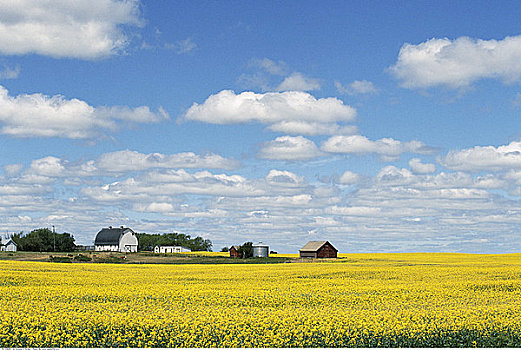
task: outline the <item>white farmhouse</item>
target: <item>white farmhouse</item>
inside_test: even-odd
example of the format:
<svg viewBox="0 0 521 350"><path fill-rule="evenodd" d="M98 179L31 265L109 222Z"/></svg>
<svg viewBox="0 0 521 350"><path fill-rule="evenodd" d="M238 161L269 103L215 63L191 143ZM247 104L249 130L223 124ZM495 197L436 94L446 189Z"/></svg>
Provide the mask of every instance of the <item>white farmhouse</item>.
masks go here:
<svg viewBox="0 0 521 350"><path fill-rule="evenodd" d="M17 251L17 244L11 239L10 239L4 244L0 244L0 251L15 252Z"/></svg>
<svg viewBox="0 0 521 350"><path fill-rule="evenodd" d="M132 229L121 226L120 228L114 228L110 225L109 228L104 228L96 235L95 242L95 251L102 251L125 252L137 252L138 245L138 241L137 237L135 233Z"/></svg>
<svg viewBox="0 0 521 350"><path fill-rule="evenodd" d="M154 251L154 253L176 253L187 252L191 252L191 249L185 247L179 246L155 246Z"/></svg>

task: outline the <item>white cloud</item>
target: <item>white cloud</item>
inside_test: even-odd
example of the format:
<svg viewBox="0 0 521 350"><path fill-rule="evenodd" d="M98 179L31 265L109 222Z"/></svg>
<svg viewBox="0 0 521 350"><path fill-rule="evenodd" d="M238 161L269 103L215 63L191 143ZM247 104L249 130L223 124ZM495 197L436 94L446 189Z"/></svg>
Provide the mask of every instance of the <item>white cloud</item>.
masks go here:
<svg viewBox="0 0 521 350"><path fill-rule="evenodd" d="M268 129L274 131L294 135L307 135L311 136L318 135L332 135L337 134L348 135L355 134L359 129L355 126L350 125L346 126L342 126L336 123L325 123L301 121L284 121L268 126Z"/></svg>
<svg viewBox="0 0 521 350"><path fill-rule="evenodd" d="M339 82L335 80L335 86L339 94L355 95L364 94L374 94L378 93L378 89L374 85L372 82L365 80L360 81L356 80L345 87Z"/></svg>
<svg viewBox="0 0 521 350"><path fill-rule="evenodd" d="M392 166L385 166L380 171L375 179L379 185L392 186L407 186L416 190L464 189L501 189L508 190L513 182L515 183L515 177L503 176L498 176L490 174L474 177L466 173L460 172L455 172L451 173L441 172L435 175L421 174L415 174L407 169L402 169Z"/></svg>
<svg viewBox="0 0 521 350"><path fill-rule="evenodd" d="M500 79L508 83L516 81L521 77L521 36L514 36L499 40L484 40L461 37L454 40L446 39L432 39L417 45L404 44L400 50L397 63L389 69L401 82L402 86L408 88L424 88L441 85L456 88L464 87L479 79L490 78Z"/></svg>
<svg viewBox="0 0 521 350"><path fill-rule="evenodd" d="M278 86L276 90L281 91L311 91L320 89L320 82L316 79L309 78L300 73L296 72L289 76L284 79L282 83Z"/></svg>
<svg viewBox="0 0 521 350"><path fill-rule="evenodd" d="M338 182L341 184L348 185L355 184L359 182L360 180L361 179L359 174L354 173L350 171L345 171L340 177Z"/></svg>
<svg viewBox="0 0 521 350"><path fill-rule="evenodd" d="M0 185L0 195L5 196L9 196L10 195L14 196L18 196L32 194L39 194L51 192L52 189L46 186L43 186L39 184L6 184L4 185ZM3 199L8 201L8 197Z"/></svg>
<svg viewBox="0 0 521 350"><path fill-rule="evenodd" d="M122 30L122 26L138 26L142 24L138 0L125 0L119 1L111 0L71 1L55 1L50 4L44 1L34 0L25 1L0 1L0 53L7 55L17 55L34 53L54 57L68 57L84 59L93 59L106 57L122 51L128 45L129 39Z"/></svg>
<svg viewBox="0 0 521 350"><path fill-rule="evenodd" d="M275 160L305 160L315 158L323 155L316 146L314 142L301 136L294 137L288 136L281 136L272 141L266 142L263 144L258 154L259 158Z"/></svg>
<svg viewBox="0 0 521 350"><path fill-rule="evenodd" d="M268 184L278 186L293 187L297 186L301 186L305 184L305 178L288 171L281 171L273 169L269 173L265 178Z"/></svg>
<svg viewBox="0 0 521 350"><path fill-rule="evenodd" d="M411 169L414 173L421 174L433 173L435 170L435 166L434 164L430 164L422 163L420 158L413 158L409 160L409 165Z"/></svg>
<svg viewBox="0 0 521 350"><path fill-rule="evenodd" d="M174 211L174 206L170 203L160 202L162 203L152 202L152 203L145 205L144 205L137 203L135 206L135 210L143 212L168 213Z"/></svg>
<svg viewBox="0 0 521 350"><path fill-rule="evenodd" d="M244 92L237 95L231 90L224 90L211 96L202 104L194 103L184 115L184 119L217 124L246 123L254 121L266 124L275 124L281 122L295 121L328 123L342 121L353 121L356 114L355 109L344 104L341 100L334 98L324 98L318 99L305 92L292 91L260 94L252 92Z"/></svg>
<svg viewBox="0 0 521 350"><path fill-rule="evenodd" d="M381 213L381 209L377 207L364 207L362 206L346 207L334 206L330 207L325 211L329 214L347 216L367 216L372 217Z"/></svg>
<svg viewBox="0 0 521 350"><path fill-rule="evenodd" d="M3 166L4 170L4 173L9 177L14 177L20 174L24 166L23 164L8 164L10 165L5 165Z"/></svg>
<svg viewBox="0 0 521 350"><path fill-rule="evenodd" d="M30 174L45 176L50 177L55 177L66 176L65 172L66 168L65 166L66 162L59 158L50 156L36 160L32 161L29 171Z"/></svg>
<svg viewBox="0 0 521 350"><path fill-rule="evenodd" d="M74 233L79 243L90 244L93 238L92 221L103 225L127 225L141 232L166 232L172 229L210 238L217 247L229 241L264 240L279 251L296 251L298 242L308 239L307 232L317 232L343 251L353 249L360 252L375 251L415 251L427 249L434 250L472 250L472 246L465 243L470 235L473 240L489 240L488 252L517 248L506 248L497 243L497 239L510 243L521 226L521 201L501 195L512 186L521 183L521 171L510 171L506 175L490 174L474 176L461 172L430 174L415 174L410 170L389 166L383 167L375 177L364 177L364 181L358 181L360 176L347 170L338 183L348 184L357 183L357 189L311 182L299 173L282 169L272 169L260 178L248 178L242 175L168 169L150 170L117 181L106 179L114 174L108 171L97 173L104 178L95 179L87 188L85 182L69 183L66 189L56 184L65 183L73 172L80 177L81 169L97 169L99 159L82 163L68 162L55 157L47 157L33 161L30 170L34 179L38 176L53 180L53 184L21 183L30 177L12 177L0 180L0 230L24 230L48 226L50 222L63 230ZM123 151L120 156L137 163L132 169L124 169L126 162L122 166L121 171L163 166L169 157ZM144 213L143 219L133 220L137 212ZM512 188L512 194L519 189ZM149 213L154 215L148 220Z"/></svg>
<svg viewBox="0 0 521 350"><path fill-rule="evenodd" d="M84 178L88 177L119 176L133 172L139 172L154 169L171 169L190 168L213 169L236 169L240 162L214 154L198 155L191 152L173 154L167 155L159 153L144 154L136 151L124 150L102 154L97 160L90 160L80 163L49 156L32 161L30 167L23 174L21 181L28 182L46 183L57 177L67 178L70 183L74 183L74 177ZM18 175L23 165L15 164L4 166L4 172L10 177Z"/></svg>
<svg viewBox="0 0 521 350"><path fill-rule="evenodd" d="M470 148L457 151L455 150L451 151L444 157L437 158L439 163L449 169L456 170L479 172L484 170L493 171L499 171L511 169L517 169L521 168L521 142L516 141L506 145L497 147L491 146L477 146Z"/></svg>
<svg viewBox="0 0 521 350"><path fill-rule="evenodd" d="M134 202L144 204L148 202L171 202L174 197L181 195L200 195L226 198L249 197L276 196L286 197L301 192L306 186L304 179L290 172L273 170L262 180L251 180L239 175L215 174L208 171L201 171L191 174L181 168L180 170L152 171L136 177L132 177L100 186L87 187L82 189L82 193L97 201L106 202L113 202L124 201L130 203Z"/></svg>
<svg viewBox="0 0 521 350"><path fill-rule="evenodd" d="M10 96L5 88L0 86L0 133L18 137L58 137L76 139L86 139L100 135L104 131L114 131L118 129L120 123L126 124L131 123L149 123L169 119L167 114L161 107L156 114L145 106L130 108L125 106L101 107L94 107L81 100L75 99L67 99L60 95L50 96L39 94L24 94L16 96Z"/></svg>
<svg viewBox="0 0 521 350"><path fill-rule="evenodd" d="M205 168L234 169L239 166L239 162L234 160L223 158L222 156L214 154L209 154L201 156L190 152L167 155L159 153L144 154L139 152L126 150L102 154L94 165L102 171L113 172L121 172L140 171L155 168Z"/></svg>
<svg viewBox="0 0 521 350"><path fill-rule="evenodd" d="M419 141L414 140L406 143L389 138L384 138L376 141L372 141L361 135L355 135L349 136L337 135L331 137L322 144L321 150L330 153L355 154L361 155L374 153L379 155L385 160L390 160L395 159L403 153L407 152L423 154L429 154L433 152L431 148Z"/></svg>

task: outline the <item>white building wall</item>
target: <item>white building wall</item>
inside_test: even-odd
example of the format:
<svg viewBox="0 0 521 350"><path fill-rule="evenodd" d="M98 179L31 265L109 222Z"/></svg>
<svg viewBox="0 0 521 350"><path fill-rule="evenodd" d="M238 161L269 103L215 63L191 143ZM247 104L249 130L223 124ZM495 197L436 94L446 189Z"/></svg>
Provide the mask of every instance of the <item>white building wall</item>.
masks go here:
<svg viewBox="0 0 521 350"><path fill-rule="evenodd" d="M17 250L17 246L14 243L10 242L8 242L5 247L5 251L14 252L18 251Z"/></svg>
<svg viewBox="0 0 521 350"><path fill-rule="evenodd" d="M96 245L95 247L95 251L112 251L117 252L119 248L118 245Z"/></svg>
<svg viewBox="0 0 521 350"><path fill-rule="evenodd" d="M120 252L137 252L138 242L137 236L130 230L126 232L120 237L119 247L118 248Z"/></svg>
<svg viewBox="0 0 521 350"><path fill-rule="evenodd" d="M187 252L191 252L191 250L187 248L179 246L157 246L154 248L154 252L157 253L176 253Z"/></svg>

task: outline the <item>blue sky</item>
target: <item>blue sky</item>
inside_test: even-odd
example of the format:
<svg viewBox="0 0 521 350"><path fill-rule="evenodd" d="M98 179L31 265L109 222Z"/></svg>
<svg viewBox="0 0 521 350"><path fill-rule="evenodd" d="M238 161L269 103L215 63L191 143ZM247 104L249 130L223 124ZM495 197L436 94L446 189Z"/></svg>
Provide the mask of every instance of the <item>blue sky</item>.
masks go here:
<svg viewBox="0 0 521 350"><path fill-rule="evenodd" d="M520 4L516 1L487 2L473 1L404 2L362 1L185 2L124 0L57 1L0 2L0 230L5 233L55 225L59 232L72 232L79 244L91 244L100 227L125 225L139 232L182 232L211 239L216 248L260 239L278 252L294 252L309 240L329 240L343 252L389 252L442 251L488 253L516 252L521 249L521 62Z"/></svg>

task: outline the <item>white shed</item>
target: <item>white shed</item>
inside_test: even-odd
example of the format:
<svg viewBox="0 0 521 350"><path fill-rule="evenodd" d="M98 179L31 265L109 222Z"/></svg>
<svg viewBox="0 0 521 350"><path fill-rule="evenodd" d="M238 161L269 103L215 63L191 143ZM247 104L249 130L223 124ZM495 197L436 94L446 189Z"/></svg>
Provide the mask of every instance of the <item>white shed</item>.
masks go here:
<svg viewBox="0 0 521 350"><path fill-rule="evenodd" d="M137 252L138 245L138 241L137 237L135 233L132 229L121 226L120 228L112 228L111 226L108 228L104 228L96 235L95 242L95 251L103 251L126 252Z"/></svg>
<svg viewBox="0 0 521 350"><path fill-rule="evenodd" d="M185 247L179 246L155 246L154 251L154 253L176 253L187 252L191 252L191 249Z"/></svg>
<svg viewBox="0 0 521 350"><path fill-rule="evenodd" d="M15 252L17 251L17 244L11 239L9 239L5 244L1 244L0 247L0 251Z"/></svg>

